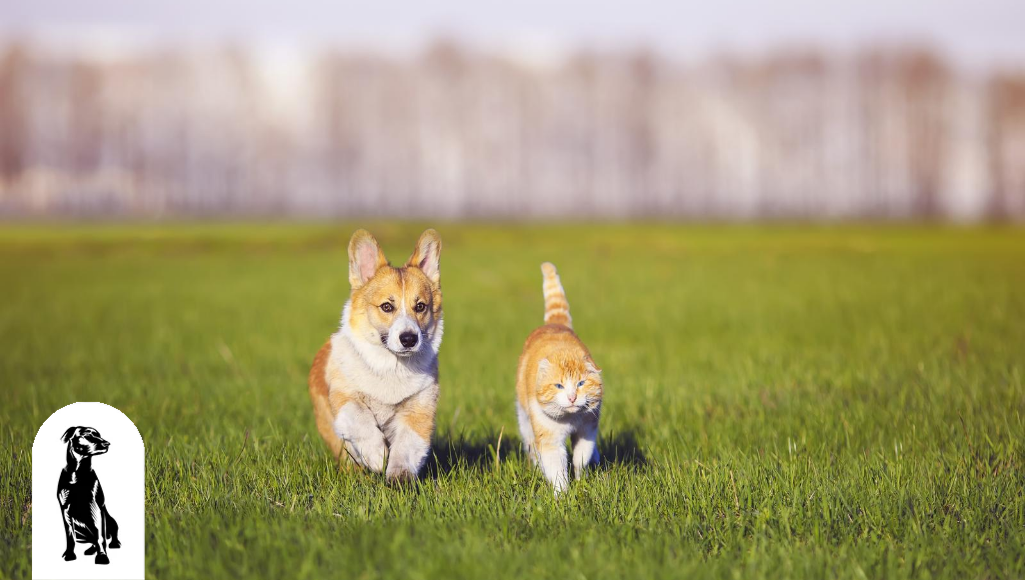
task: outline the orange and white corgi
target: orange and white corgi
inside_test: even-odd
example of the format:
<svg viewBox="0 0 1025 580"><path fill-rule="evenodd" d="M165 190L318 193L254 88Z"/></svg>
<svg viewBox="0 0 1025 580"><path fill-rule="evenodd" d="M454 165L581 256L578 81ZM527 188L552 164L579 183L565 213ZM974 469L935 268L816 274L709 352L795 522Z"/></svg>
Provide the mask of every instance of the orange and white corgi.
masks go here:
<svg viewBox="0 0 1025 580"><path fill-rule="evenodd" d="M581 478L588 467L598 462L599 454L597 444L598 426L603 394L601 371L594 362L589 351L573 330L568 301L554 265L546 262L542 266L545 307L544 324L528 336L519 360L516 389L518 422L525 449L532 461L539 467L558 495L568 487L568 463L565 442L570 437L572 444L572 462L576 478Z"/></svg>
<svg viewBox="0 0 1025 580"><path fill-rule="evenodd" d="M348 248L351 297L344 307L340 327L315 356L308 380L318 431L335 456L376 472L385 471L388 480L415 479L429 452L439 391L438 376L438 352L443 335L442 301L439 262L442 240L432 228L421 235L411 256L403 267L391 267L373 236L365 230L358 230L352 236Z"/></svg>

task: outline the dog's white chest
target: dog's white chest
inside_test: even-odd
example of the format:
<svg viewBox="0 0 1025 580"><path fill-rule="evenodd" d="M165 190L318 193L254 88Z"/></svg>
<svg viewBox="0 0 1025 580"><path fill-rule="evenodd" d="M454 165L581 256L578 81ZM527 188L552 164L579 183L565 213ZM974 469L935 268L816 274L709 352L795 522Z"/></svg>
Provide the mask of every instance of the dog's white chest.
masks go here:
<svg viewBox="0 0 1025 580"><path fill-rule="evenodd" d="M332 353L328 371L330 376L335 369L343 377L349 389L364 395L368 398L387 406L393 406L436 384L436 366L422 369L405 365L390 356L383 356L378 359L366 353L358 352L345 336L335 335L332 340Z"/></svg>
<svg viewBox="0 0 1025 580"><path fill-rule="evenodd" d="M380 376L369 373L358 373L362 376L347 375L351 378L355 390L385 405L395 405L433 385L435 381L433 377L421 374L406 377L396 376Z"/></svg>

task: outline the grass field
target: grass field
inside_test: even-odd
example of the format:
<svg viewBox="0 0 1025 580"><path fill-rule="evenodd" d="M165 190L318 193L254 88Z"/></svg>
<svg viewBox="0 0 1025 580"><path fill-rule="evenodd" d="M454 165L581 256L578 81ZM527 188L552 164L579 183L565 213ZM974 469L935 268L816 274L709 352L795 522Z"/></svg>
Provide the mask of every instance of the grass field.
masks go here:
<svg viewBox="0 0 1025 580"><path fill-rule="evenodd" d="M305 384L309 361L337 322L348 291L344 246L354 226L57 226L0 228L0 578L30 577L30 453L35 430L53 410L77 400L104 400L133 417L147 444L147 557L149 578L610 578L614 577L973 578L1025 577L1025 230L881 227L441 226L446 332L441 356L442 392L434 454L421 482L396 489L365 473L337 473L313 425ZM515 363L523 340L541 318L541 260L559 265L578 331L605 370L606 394L601 431L605 464L557 502L520 452L513 405ZM369 224L394 262L407 258L421 224Z"/></svg>

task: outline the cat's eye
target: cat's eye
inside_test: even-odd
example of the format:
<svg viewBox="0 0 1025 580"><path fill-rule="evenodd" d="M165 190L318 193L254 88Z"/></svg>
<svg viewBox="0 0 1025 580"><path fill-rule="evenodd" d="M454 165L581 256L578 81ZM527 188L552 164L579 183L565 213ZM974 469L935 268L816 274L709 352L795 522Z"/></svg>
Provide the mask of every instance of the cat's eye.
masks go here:
<svg viewBox="0 0 1025 580"><path fill-rule="evenodd" d="M414 308L415 312L419 313L423 313L426 309L426 304L422 302L418 302L415 306Z"/></svg>
<svg viewBox="0 0 1025 580"><path fill-rule="evenodd" d="M582 380L578 382L577 387L582 387L586 381Z"/></svg>
<svg viewBox="0 0 1025 580"><path fill-rule="evenodd" d="M555 385L557 389L562 389L565 387L561 384L557 384Z"/></svg>
<svg viewBox="0 0 1025 580"><path fill-rule="evenodd" d="M394 306L390 303L389 302L385 302L380 305L381 310L385 312L386 313L390 313L394 310Z"/></svg>

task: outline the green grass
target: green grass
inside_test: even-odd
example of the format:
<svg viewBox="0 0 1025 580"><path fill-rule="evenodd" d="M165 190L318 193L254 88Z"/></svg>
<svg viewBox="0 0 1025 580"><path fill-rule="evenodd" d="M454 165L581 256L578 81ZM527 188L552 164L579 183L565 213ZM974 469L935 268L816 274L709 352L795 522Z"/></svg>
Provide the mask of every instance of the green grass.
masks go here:
<svg viewBox="0 0 1025 580"><path fill-rule="evenodd" d="M440 226L446 331L441 357L442 393L433 458L422 481L393 489L372 475L337 472L314 429L304 382L312 355L336 326L348 290L344 247L353 226L231 226L5 227L0 234L0 578L30 576L30 449L35 429L54 410L75 400L104 400L133 417L147 444L147 570L150 578L600 578L619 577L970 578L1025 577L1025 231L1011 229L602 226ZM557 501L518 450L512 381L521 342L541 318L541 260L558 264L579 332L605 370L606 396L601 428L605 465ZM405 260L421 224L372 224L392 261Z"/></svg>

